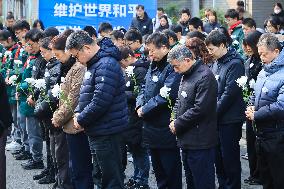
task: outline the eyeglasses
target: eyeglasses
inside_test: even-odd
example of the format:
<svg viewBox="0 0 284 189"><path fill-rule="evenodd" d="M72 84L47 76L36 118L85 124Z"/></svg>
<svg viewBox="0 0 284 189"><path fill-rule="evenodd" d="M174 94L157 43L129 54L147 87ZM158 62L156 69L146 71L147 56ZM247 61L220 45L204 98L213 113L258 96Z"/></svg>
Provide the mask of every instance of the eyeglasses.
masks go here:
<svg viewBox="0 0 284 189"><path fill-rule="evenodd" d="M128 46L130 46L135 43L135 41L128 43L125 41L125 45Z"/></svg>

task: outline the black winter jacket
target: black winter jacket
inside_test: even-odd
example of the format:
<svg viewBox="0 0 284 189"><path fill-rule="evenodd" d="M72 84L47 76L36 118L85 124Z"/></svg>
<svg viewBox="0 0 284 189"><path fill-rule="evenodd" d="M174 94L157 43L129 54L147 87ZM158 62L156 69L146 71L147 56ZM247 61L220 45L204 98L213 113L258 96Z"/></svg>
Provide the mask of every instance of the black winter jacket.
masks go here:
<svg viewBox="0 0 284 189"><path fill-rule="evenodd" d="M165 86L171 89L170 94L170 98L173 105L177 97L178 89L181 77L181 75L174 72L173 68L167 61L167 55L163 59L158 62L153 61L150 66L146 75L145 80L145 84L139 94L137 98L136 108L142 107L143 117L143 143L145 147L150 148L165 148L167 149L176 148L176 137L171 133L169 128L171 113L171 111L168 107L168 101L160 95L160 89Z"/></svg>
<svg viewBox="0 0 284 189"><path fill-rule="evenodd" d="M95 137L98 136L102 136L114 134L124 131L127 127L128 123L127 102L125 91L125 81L122 70L118 61L121 59L119 49L113 44L109 38L103 38L99 43L100 48L93 58L87 62L87 70L81 87L79 101L78 105L75 111L79 113L77 120L80 125L84 128L87 135Z"/></svg>
<svg viewBox="0 0 284 189"><path fill-rule="evenodd" d="M217 100L217 83L214 75L208 67L208 66L203 64L201 60L198 60L188 71L183 74L182 80L179 89L178 95L178 99L175 106L176 117L175 124L176 132L178 140L178 145L183 149L208 149L217 146L217 114L216 110Z"/></svg>
<svg viewBox="0 0 284 189"><path fill-rule="evenodd" d="M245 75L245 71L242 57L237 53L235 49L231 48L224 56L217 60L217 61L213 66L213 72L218 82L218 97L217 104L218 124L227 124L243 122L245 119L245 110L246 106L242 96L242 90L237 84L236 80L241 77Z"/></svg>
<svg viewBox="0 0 284 189"><path fill-rule="evenodd" d="M153 25L152 20L145 11L144 15L145 14L143 19L140 19L137 15L134 19L133 17L130 28L135 28L139 30L141 32L142 36L147 35L145 34L149 34L149 35L153 33Z"/></svg>

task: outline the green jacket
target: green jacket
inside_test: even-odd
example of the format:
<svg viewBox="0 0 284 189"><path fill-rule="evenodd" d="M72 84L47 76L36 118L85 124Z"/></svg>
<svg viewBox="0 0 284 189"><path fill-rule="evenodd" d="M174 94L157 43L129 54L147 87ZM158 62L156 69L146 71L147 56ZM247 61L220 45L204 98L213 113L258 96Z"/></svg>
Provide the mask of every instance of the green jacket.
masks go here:
<svg viewBox="0 0 284 189"><path fill-rule="evenodd" d="M244 58L245 55L242 47L244 36L244 34L242 28L242 24L240 24L234 28L231 34L231 37L233 41L232 44L233 48L236 49L237 52Z"/></svg>
<svg viewBox="0 0 284 189"><path fill-rule="evenodd" d="M34 107L28 105L27 101L26 103L27 97L28 97L30 92L29 88L29 84L25 81L26 78L30 78L32 77L32 73L33 65L35 61L35 57L34 59L32 56L30 56L23 68L23 70L20 77L21 79L17 89L17 91L19 94L20 113L25 116L33 116L34 114Z"/></svg>

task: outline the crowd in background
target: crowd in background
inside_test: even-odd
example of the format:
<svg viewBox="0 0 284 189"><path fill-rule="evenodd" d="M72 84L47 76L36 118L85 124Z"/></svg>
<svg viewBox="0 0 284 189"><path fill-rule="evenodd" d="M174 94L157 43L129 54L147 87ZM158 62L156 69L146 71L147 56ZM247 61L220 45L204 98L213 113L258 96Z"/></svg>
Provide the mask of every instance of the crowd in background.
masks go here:
<svg viewBox="0 0 284 189"><path fill-rule="evenodd" d="M236 9L228 9L224 15L226 26L219 23L216 11L212 9L205 9L205 18L192 17L188 8L181 9L178 23L173 23L162 8L158 8L156 17L151 20L143 5L136 6L136 15L127 29L113 30L111 23L104 22L96 29L90 25L79 31L68 29L61 33L54 27L45 28L41 20L36 20L32 26L25 20L15 20L12 11L7 14L5 25L0 27L0 189L6 189L6 164L5 149L11 152L16 160L23 161L21 165L24 170L44 169L32 178L40 184L53 184L54 189L91 189L95 187L105 189L140 189L149 188L150 165L152 165L158 189L182 189L182 173L184 169L187 188L204 189L215 189L215 176L218 178L218 189L241 189L241 157L249 161L250 176L243 181L250 185L263 185L263 189L279 189L283 187L284 177L282 171L284 167L284 52L283 48L284 32L284 10L280 3L273 4L273 12L264 22L264 26L258 26L245 10L243 1L238 1ZM246 127L247 154L240 154L240 144L243 123ZM128 162L127 153L131 154L134 171L130 180L125 180L125 172ZM46 148L46 155L43 154L43 144Z"/></svg>

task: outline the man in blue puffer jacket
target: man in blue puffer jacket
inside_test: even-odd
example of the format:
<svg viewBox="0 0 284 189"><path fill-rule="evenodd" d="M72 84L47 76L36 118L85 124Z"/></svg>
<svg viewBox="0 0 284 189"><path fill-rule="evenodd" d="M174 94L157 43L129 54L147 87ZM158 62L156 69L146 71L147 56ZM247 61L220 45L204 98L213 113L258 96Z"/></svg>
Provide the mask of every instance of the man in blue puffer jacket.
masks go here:
<svg viewBox="0 0 284 189"><path fill-rule="evenodd" d="M278 189L283 188L284 182L284 177L283 173L284 167L284 92L284 50L281 51L281 46L276 36L272 34L263 34L259 40L258 46L258 50L261 59L264 64L263 70L259 74L254 88L255 93L251 101L253 105L248 107L246 112L247 118L255 123L255 130L257 138L256 141L256 148L258 156L260 176L264 189Z"/></svg>
<svg viewBox="0 0 284 189"><path fill-rule="evenodd" d="M74 119L74 128L79 129L83 128L88 136L91 150L97 160L102 173L102 188L107 189L119 189L123 188L123 177L121 145L121 134L126 128L128 124L127 98L125 92L125 80L119 63L120 59L120 53L118 48L113 44L109 38L104 38L97 44L85 31L77 31L69 36L66 43L66 50L69 50L74 57L81 63L87 66L87 70L81 88L78 106L75 111L76 115Z"/></svg>

